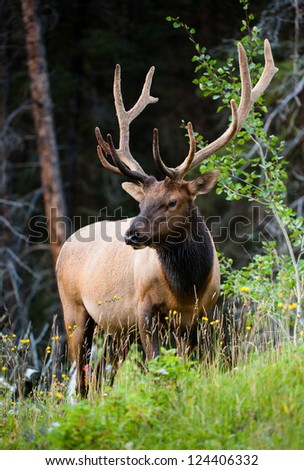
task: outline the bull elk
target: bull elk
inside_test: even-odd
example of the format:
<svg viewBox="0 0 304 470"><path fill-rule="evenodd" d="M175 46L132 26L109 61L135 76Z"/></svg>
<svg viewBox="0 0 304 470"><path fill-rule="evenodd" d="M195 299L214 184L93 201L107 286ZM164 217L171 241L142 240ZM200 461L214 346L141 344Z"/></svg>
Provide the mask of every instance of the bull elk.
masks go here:
<svg viewBox="0 0 304 470"><path fill-rule="evenodd" d="M139 99L129 112L125 109L121 92L121 73L119 64L115 70L113 91L120 132L119 148L115 148L110 134L105 141L101 135L99 128L95 128L98 156L105 169L134 181L122 183L123 189L139 203L140 211L138 216L117 222L103 221L84 227L70 237L63 246L57 264L58 287L62 304L71 357L76 363L77 376L76 387L78 393L85 396L87 389L84 370L92 343L93 332L96 324L110 339L110 362L115 370L134 340L139 339L148 361L159 353L158 332L154 327L156 317L161 325L165 325L169 311L179 312L179 328L188 336L190 348L194 346L198 317L207 315L218 299L220 288L220 278L219 265L213 241L202 216L194 202L196 197L209 192L217 182L219 171L209 171L190 181L184 177L205 159L226 145L241 128L254 103L266 89L276 71L269 42L264 40L265 67L257 84L252 88L246 53L242 45L238 43L239 63L242 88L239 107L231 100L231 123L228 128L219 138L197 152L192 123L188 123L189 153L183 162L174 169L166 166L160 155L157 128L153 133L153 156L156 164L165 177L160 182L153 176L147 174L131 154L129 144L129 130L131 122L151 103L155 103L159 99L150 95L154 66L149 70ZM119 238L119 230L125 239ZM106 157L111 156L112 164Z"/></svg>

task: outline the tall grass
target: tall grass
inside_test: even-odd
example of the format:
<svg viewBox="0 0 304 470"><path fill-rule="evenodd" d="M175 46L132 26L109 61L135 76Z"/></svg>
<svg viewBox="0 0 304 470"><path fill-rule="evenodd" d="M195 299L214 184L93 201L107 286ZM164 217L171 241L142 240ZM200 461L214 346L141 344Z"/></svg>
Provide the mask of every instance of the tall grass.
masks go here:
<svg viewBox="0 0 304 470"><path fill-rule="evenodd" d="M294 347L287 343L276 348L261 352L253 352L236 367L229 371L219 367L220 362L216 360L211 364L199 364L179 358L172 349L167 351L150 363L148 372L144 373L136 364L136 352L131 353L115 380L113 388L105 387L101 393L91 392L88 398L71 405L61 392L43 394L35 393L32 398L11 404L8 396L2 403L4 422L0 448L9 449L251 449L303 449L304 443L303 417L304 413L304 346Z"/></svg>

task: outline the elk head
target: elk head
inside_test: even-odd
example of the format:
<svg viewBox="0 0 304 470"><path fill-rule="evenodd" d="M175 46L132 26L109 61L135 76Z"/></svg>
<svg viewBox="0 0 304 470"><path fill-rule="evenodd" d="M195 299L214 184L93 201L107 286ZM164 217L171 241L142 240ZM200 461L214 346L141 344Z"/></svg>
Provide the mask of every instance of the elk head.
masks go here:
<svg viewBox="0 0 304 470"><path fill-rule="evenodd" d="M157 167L161 170L165 177L162 181L158 181L154 176L148 175L131 155L129 145L129 130L130 124L142 111L148 104L157 102L158 98L150 96L150 91L154 70L153 66L149 71L141 95L132 109L126 111L123 102L121 91L121 84L120 65L116 66L114 78L114 87L113 91L120 132L120 141L118 150L114 146L111 135L107 135L107 141L102 137L99 128L95 129L98 144L97 152L103 166L114 173L127 177L136 182L126 182L122 184L123 189L139 202L140 212L131 224L125 235L125 242L136 249L148 246L156 248L167 243L183 241L185 237L194 236L191 227L191 220L195 213L194 199L199 195L207 193L215 186L219 175L219 170L208 171L191 181L185 180L186 174L199 165L205 159L215 153L229 142L241 128L254 103L266 89L277 69L274 64L270 44L266 39L264 44L265 68L257 84L252 88L246 53L242 45L238 43L239 62L242 87L240 103L238 108L234 100L231 100L231 124L221 136L201 150L196 151L196 143L192 125L188 122L189 153L183 162L176 168L168 168L161 158L159 148L158 129L153 130L153 156ZM107 160L106 155L112 156L113 165Z"/></svg>

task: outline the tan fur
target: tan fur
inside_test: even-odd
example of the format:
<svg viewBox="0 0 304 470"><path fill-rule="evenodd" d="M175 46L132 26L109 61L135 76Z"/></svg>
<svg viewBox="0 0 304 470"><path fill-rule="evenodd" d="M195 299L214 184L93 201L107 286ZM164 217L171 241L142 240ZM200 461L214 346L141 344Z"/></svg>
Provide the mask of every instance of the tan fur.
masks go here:
<svg viewBox="0 0 304 470"><path fill-rule="evenodd" d="M124 243L123 236L133 219L128 219L120 222L104 221L84 227L70 237L65 243L61 251L57 264L57 277L60 296L64 312L64 319L72 358L79 362L81 347L85 340L85 331L86 323L90 317L103 331L118 335L118 337L140 327L142 312L154 305L162 305L163 314L176 309L181 315L181 321L184 326L192 323L195 304L195 297L189 302L181 304L170 290L156 252L153 248L147 247L141 250L135 250ZM219 267L217 257L214 253L214 265L208 280L208 285L203 295L199 300L199 309L205 316L215 303L219 294ZM152 345L141 337L148 359L153 356ZM78 369L78 378L79 388L83 387L81 373Z"/></svg>
<svg viewBox="0 0 304 470"><path fill-rule="evenodd" d="M126 328L135 324L137 320L136 312L138 304L144 302L153 295L153 304L165 303L168 310L173 309L186 309L183 313L186 317L193 314L195 300L189 305L178 305L178 301L168 288L162 269L155 250L149 247L141 250L135 250L117 238L115 231L116 222L104 221L83 228L71 237L63 246L57 264L57 276L60 295L64 307L68 305L69 316L65 319L66 327L77 324L77 319L73 313L73 306L77 310L78 306L84 307L97 324L102 328L110 332L115 332L119 327ZM217 257L215 253L214 258L214 266L208 283L208 287L200 301L200 305L208 312L216 301L219 291L219 269ZM122 238L133 219L128 219L121 223L121 234ZM102 232L112 239L111 243L102 239Z"/></svg>

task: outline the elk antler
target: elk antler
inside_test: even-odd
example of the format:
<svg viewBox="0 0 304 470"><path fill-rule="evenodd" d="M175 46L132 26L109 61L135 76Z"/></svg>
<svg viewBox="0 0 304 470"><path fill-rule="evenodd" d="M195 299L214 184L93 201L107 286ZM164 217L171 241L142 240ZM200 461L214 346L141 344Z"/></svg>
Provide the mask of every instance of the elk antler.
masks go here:
<svg viewBox="0 0 304 470"><path fill-rule="evenodd" d="M189 170L195 156L196 144L195 137L193 131L192 123L190 121L187 126L188 130L188 133L190 141L189 152L186 158L182 164L178 167L174 169L175 168L170 168L165 165L160 155L159 148L158 129L153 129L153 154L155 162L159 169L167 176L172 179L176 179L176 174L186 174Z"/></svg>
<svg viewBox="0 0 304 470"><path fill-rule="evenodd" d="M119 146L117 150L113 144L112 138L109 134L107 142L103 138L98 127L95 128L95 133L98 143L97 152L103 166L114 173L124 175L143 182L148 176L136 160L132 157L129 146L130 132L130 123L145 109L148 104L156 103L159 99L150 95L152 80L155 68L151 67L146 77L142 91L136 103L130 110L126 111L123 101L121 90L121 70L119 65L117 64L115 69L113 90L115 107L118 120L120 133ZM104 155L110 155L117 166L111 165Z"/></svg>
<svg viewBox="0 0 304 470"><path fill-rule="evenodd" d="M168 168L161 159L159 152L158 139L158 132L155 128L153 136L153 148L154 158L158 166L166 175L175 180L182 180L187 173L198 165L205 159L226 145L232 140L235 135L242 127L252 107L268 86L274 75L278 70L275 66L269 41L265 39L264 46L265 66L262 74L258 82L252 90L250 75L246 53L244 48L241 43L238 43L239 64L242 88L241 95L241 100L238 108L236 108L235 100L231 100L232 121L229 127L221 136L199 151L195 152L195 139L193 131L192 124L188 122L188 133L190 141L190 149L188 155L182 164L175 168Z"/></svg>

